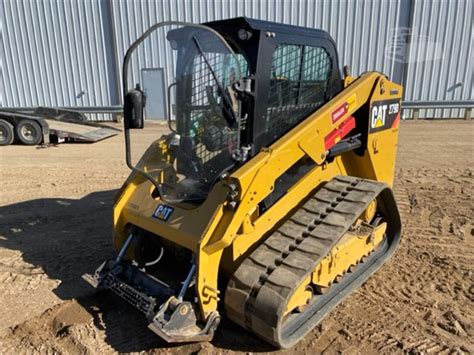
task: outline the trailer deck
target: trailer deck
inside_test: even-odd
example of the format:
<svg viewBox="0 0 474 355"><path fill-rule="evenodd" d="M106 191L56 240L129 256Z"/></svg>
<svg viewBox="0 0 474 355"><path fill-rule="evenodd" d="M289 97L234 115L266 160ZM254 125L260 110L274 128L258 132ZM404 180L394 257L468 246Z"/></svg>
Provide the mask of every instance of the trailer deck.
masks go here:
<svg viewBox="0 0 474 355"><path fill-rule="evenodd" d="M54 143L73 142L79 142L92 143L117 135L121 130L108 126L104 124L88 121L84 115L75 111L63 110L43 107L39 107L32 113L26 113L4 110L0 110L0 145L8 145L15 142L20 144L31 145Z"/></svg>

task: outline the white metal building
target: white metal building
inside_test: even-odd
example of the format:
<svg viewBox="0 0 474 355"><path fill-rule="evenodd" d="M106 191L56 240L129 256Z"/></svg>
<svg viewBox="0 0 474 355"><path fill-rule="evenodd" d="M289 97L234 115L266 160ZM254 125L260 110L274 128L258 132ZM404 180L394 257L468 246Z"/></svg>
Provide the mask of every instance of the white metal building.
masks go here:
<svg viewBox="0 0 474 355"><path fill-rule="evenodd" d="M153 23L170 20L200 22L242 16L327 30L337 43L341 65L348 64L355 75L372 69L383 72L393 80L405 86L404 102L429 108L444 107L449 108L420 110L420 117L463 117L471 114L471 109L450 109L447 105L452 102L453 107L473 107L473 0L467 0L372 0L140 0L134 1L116 0L0 0L0 108L31 108L36 106L71 107L85 109L104 108L121 105L121 65L125 51L132 42ZM92 114L91 119L111 119L109 114ZM405 117L412 114L406 109ZM168 78L163 78L166 86Z"/></svg>

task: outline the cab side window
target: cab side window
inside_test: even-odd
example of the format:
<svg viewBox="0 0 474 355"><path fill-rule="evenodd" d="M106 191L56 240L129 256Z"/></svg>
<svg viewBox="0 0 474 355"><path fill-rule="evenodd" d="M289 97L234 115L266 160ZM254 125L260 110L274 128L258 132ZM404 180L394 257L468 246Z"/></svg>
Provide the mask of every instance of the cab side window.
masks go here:
<svg viewBox="0 0 474 355"><path fill-rule="evenodd" d="M276 139L288 131L327 101L328 97L329 80L331 75L332 65L331 57L323 47L318 47L298 45L289 45L283 44L276 47L272 57L272 66L270 82L269 98L266 118L267 130L270 139Z"/></svg>

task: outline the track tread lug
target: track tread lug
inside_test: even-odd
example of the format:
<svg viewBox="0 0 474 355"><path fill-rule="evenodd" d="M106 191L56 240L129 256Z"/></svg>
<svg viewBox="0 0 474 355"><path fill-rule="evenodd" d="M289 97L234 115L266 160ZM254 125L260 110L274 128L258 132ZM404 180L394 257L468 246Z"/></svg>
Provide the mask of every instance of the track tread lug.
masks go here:
<svg viewBox="0 0 474 355"><path fill-rule="evenodd" d="M292 253L286 258L284 260L282 264L290 267L297 270L307 270L307 265L311 263L312 263L312 259L300 253Z"/></svg>
<svg viewBox="0 0 474 355"><path fill-rule="evenodd" d="M302 233L307 230L306 226L303 226L299 224L297 224L290 220L287 221L287 222L282 225L278 228L277 232L281 233L287 236L294 235L296 231L296 233Z"/></svg>
<svg viewBox="0 0 474 355"><path fill-rule="evenodd" d="M275 286L280 290L280 294L285 294L289 292L294 284L298 282L300 274L299 276L296 270L292 270L291 268L283 266L276 269L270 275L267 280L267 283L271 284Z"/></svg>
<svg viewBox="0 0 474 355"><path fill-rule="evenodd" d="M303 211L299 210L295 213L295 214L290 217L290 220L293 221L293 222L301 225L304 226L311 224L314 219L314 216L310 215L309 215Z"/></svg>
<svg viewBox="0 0 474 355"><path fill-rule="evenodd" d="M314 255L315 258L320 258L320 257L324 252L326 248L325 245L324 245L320 243L316 243L309 241L306 244L304 240L296 249L297 250L304 253Z"/></svg>
<svg viewBox="0 0 474 355"><path fill-rule="evenodd" d="M274 259L280 255L279 253L278 253L274 250L267 248L257 248L252 254L248 256L248 259L253 261L253 262L262 266L264 270Z"/></svg>

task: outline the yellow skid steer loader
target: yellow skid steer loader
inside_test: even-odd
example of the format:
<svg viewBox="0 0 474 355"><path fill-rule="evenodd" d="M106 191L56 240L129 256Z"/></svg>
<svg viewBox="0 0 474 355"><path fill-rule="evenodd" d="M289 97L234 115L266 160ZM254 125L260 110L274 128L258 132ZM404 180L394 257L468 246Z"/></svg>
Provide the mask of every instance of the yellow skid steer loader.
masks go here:
<svg viewBox="0 0 474 355"><path fill-rule="evenodd" d="M237 18L198 25L173 22L160 23L150 28L130 47L124 59L123 79L126 161L132 172L120 191L113 210L113 244L118 256L102 264L93 275L83 276L95 288L110 289L146 315L151 330L168 342L206 341L212 339L223 315L277 347L287 348L299 341L344 298L363 283L393 255L401 234L400 216L391 188L393 181L399 123L402 88L379 72L368 72L356 77L351 77L347 66L341 75L334 40L324 31L243 18ZM154 141L136 164L132 163L130 130L144 127L144 106L162 100L166 96L169 133ZM164 67L168 88L159 94L141 90L140 65L147 67Z"/></svg>

